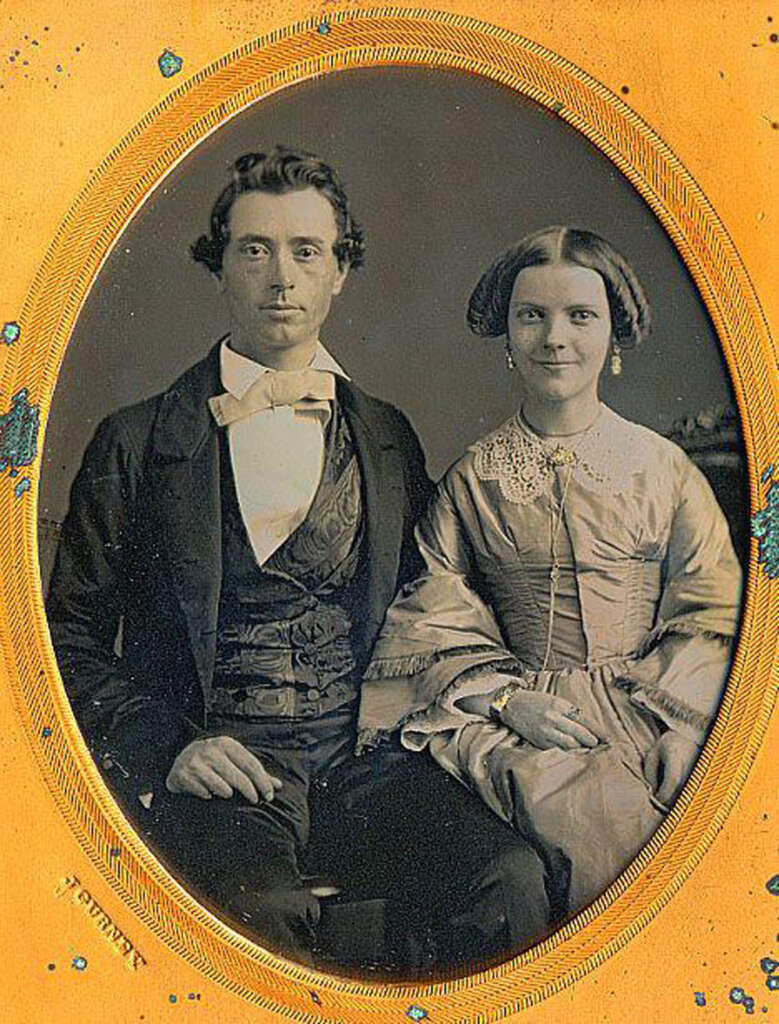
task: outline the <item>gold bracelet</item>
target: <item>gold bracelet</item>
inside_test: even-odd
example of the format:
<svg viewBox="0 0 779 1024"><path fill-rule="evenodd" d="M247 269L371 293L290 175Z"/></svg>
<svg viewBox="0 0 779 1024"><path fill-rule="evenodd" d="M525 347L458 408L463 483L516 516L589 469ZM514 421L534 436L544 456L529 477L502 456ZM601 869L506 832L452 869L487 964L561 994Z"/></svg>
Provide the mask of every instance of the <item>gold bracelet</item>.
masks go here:
<svg viewBox="0 0 779 1024"><path fill-rule="evenodd" d="M498 722L502 721L501 714L510 700L521 690L526 689L519 680L514 679L500 688L490 704L489 709L490 718Z"/></svg>

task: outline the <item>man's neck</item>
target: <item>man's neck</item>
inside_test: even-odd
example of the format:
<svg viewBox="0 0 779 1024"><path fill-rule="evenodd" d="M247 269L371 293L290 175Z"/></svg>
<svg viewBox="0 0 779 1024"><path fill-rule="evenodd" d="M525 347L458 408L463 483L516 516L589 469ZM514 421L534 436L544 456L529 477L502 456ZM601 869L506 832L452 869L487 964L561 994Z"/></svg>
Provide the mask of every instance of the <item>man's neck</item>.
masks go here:
<svg viewBox="0 0 779 1024"><path fill-rule="evenodd" d="M315 338L309 341L285 348L265 345L261 339L248 337L239 332L231 332L228 344L232 350L245 357L272 369L284 371L304 369L310 365L315 356L319 340Z"/></svg>

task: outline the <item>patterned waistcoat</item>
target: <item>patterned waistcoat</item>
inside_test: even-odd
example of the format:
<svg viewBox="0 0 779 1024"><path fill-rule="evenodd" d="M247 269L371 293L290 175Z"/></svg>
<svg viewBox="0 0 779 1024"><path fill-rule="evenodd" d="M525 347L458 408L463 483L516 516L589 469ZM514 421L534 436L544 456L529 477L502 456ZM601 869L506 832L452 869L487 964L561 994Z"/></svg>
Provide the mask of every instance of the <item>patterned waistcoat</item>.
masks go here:
<svg viewBox="0 0 779 1024"><path fill-rule="evenodd" d="M223 578L218 620L216 662L209 715L245 721L269 718L310 719L357 701L359 683L351 637L352 623L364 600L365 578L361 556L363 521L360 471L349 427L336 402L326 433L323 474L306 519L260 568L256 562L239 508L226 431L220 431L223 540Z"/></svg>

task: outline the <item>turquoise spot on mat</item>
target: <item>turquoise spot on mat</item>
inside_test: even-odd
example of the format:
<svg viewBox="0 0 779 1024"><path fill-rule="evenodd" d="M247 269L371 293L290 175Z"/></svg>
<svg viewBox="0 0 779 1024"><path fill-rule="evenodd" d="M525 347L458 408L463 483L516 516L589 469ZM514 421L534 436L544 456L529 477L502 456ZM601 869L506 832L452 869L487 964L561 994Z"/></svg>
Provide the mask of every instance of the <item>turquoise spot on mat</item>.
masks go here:
<svg viewBox="0 0 779 1024"><path fill-rule="evenodd" d="M13 396L11 410L0 417L0 472L8 468L15 477L18 467L32 464L37 452L37 439L39 423L39 407L28 403L28 390L24 388Z"/></svg>
<svg viewBox="0 0 779 1024"><path fill-rule="evenodd" d="M51 735L52 731L50 726L43 726L41 734L43 738L47 738Z"/></svg>
<svg viewBox="0 0 779 1024"><path fill-rule="evenodd" d="M30 482L29 477L24 476L15 486L15 495L17 499L22 497L25 492L30 490Z"/></svg>
<svg viewBox="0 0 779 1024"><path fill-rule="evenodd" d="M14 321L4 323L2 330L2 339L6 344L10 345L17 341L21 333L21 329L18 323Z"/></svg>
<svg viewBox="0 0 779 1024"><path fill-rule="evenodd" d="M695 1002L697 1006L706 1006L706 998L704 993L700 992L695 992L694 996L695 998Z"/></svg>
<svg viewBox="0 0 779 1024"><path fill-rule="evenodd" d="M763 957L760 962L760 966L762 971L767 974L773 974L779 967L779 961L776 960L770 957Z"/></svg>
<svg viewBox="0 0 779 1024"><path fill-rule="evenodd" d="M771 579L779 578L779 480L773 478L773 464L760 476L763 484L768 484L765 495L766 503L765 507L751 517L752 534L759 542L758 563L762 565L764 573Z"/></svg>
<svg viewBox="0 0 779 1024"><path fill-rule="evenodd" d="M318 33L321 35L326 35L330 33L331 29L328 21L324 19L318 26Z"/></svg>
<svg viewBox="0 0 779 1024"><path fill-rule="evenodd" d="M166 78L171 77L181 71L183 64L183 59L175 54L172 50L166 48L160 55L158 59L158 64L161 74Z"/></svg>
<svg viewBox="0 0 779 1024"><path fill-rule="evenodd" d="M426 1019L428 1015L426 1010L416 1005L411 1005L406 1012L406 1014L412 1021L420 1021Z"/></svg>
<svg viewBox="0 0 779 1024"><path fill-rule="evenodd" d="M769 990L774 991L779 990L779 975L775 975L771 974L766 979L766 986Z"/></svg>
<svg viewBox="0 0 779 1024"><path fill-rule="evenodd" d="M81 956L74 956L71 962L71 966L78 971L84 971L87 966L87 961L85 957Z"/></svg>
<svg viewBox="0 0 779 1024"><path fill-rule="evenodd" d="M773 895L779 895L779 874L776 874L769 879L766 883L766 890Z"/></svg>

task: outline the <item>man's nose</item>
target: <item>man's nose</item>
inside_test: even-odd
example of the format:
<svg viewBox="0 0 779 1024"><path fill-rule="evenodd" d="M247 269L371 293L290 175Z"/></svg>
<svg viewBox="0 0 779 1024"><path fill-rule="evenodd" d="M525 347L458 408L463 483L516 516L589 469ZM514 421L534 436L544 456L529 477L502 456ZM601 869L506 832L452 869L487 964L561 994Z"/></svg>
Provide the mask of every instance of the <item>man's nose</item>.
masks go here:
<svg viewBox="0 0 779 1024"><path fill-rule="evenodd" d="M270 286L276 290L283 291L294 288L294 262L290 254L277 250L272 259L271 268Z"/></svg>

